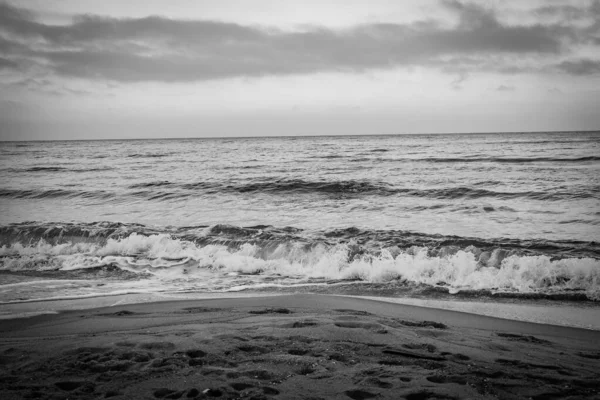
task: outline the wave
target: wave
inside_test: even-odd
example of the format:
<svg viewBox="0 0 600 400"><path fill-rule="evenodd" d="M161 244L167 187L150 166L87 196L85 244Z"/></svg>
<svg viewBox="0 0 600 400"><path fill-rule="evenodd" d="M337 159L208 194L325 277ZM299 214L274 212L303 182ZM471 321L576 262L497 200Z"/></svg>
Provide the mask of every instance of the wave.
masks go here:
<svg viewBox="0 0 600 400"><path fill-rule="evenodd" d="M578 163L600 161L600 157L596 156L568 157L471 157L467 156L463 157L435 157L409 158L367 157L369 155L375 153L380 153L389 150L379 149L357 154L359 157L352 158L339 155L332 155L316 157L315 158L331 159L336 158L348 158L348 162L385 162L400 163L405 162L416 163L420 162L433 163L512 163L516 164L537 163L545 162L548 163Z"/></svg>
<svg viewBox="0 0 600 400"><path fill-rule="evenodd" d="M474 187L459 186L454 187L423 189L395 187L384 182L361 180L311 181L300 179L277 179L268 181L264 180L246 183L236 182L227 183L215 182L204 182L178 183L167 181L153 181L136 183L127 187L135 191L121 193L119 196L129 196L160 201L189 198L205 194L226 193L307 194L319 194L331 196L393 196L416 197L445 200L493 198L498 199L517 199L521 198L544 201L551 201L598 198L600 193L600 186L571 188L565 187L550 192L542 191L499 191ZM117 193L103 190L89 191L77 191L61 189L15 189L5 188L0 190L0 197L22 199L65 198L109 199L117 196ZM156 191L157 188L164 189L172 189L169 191Z"/></svg>
<svg viewBox="0 0 600 400"><path fill-rule="evenodd" d="M352 180L344 181L332 181L314 182L297 179L280 179L277 180L238 184L234 183L229 184L223 184L214 182L175 183L167 181L154 181L134 184L129 186L130 189L162 187L160 188L174 188L188 190L206 190L218 192L261 193L293 192L302 193L330 193L345 194L352 193L391 194L395 193L395 189L386 184Z"/></svg>
<svg viewBox="0 0 600 400"><path fill-rule="evenodd" d="M562 191L545 192L541 191L525 191L519 192L497 191L472 187L455 187L426 189L398 188L384 182L353 180L327 181L309 181L301 179L276 179L278 180L225 184L213 182L177 183L166 181L153 181L134 184L129 186L130 189L149 188L168 188L205 191L209 193L227 192L242 193L268 193L272 194L283 193L346 195L367 195L390 196L396 195L440 199L468 199L491 198L506 199L527 198L537 200L555 200L597 198L598 188L581 188L577 190L570 190L566 188ZM163 196L167 195L176 197L178 194L171 193L135 192L138 196L144 193L150 197ZM190 197L191 193L178 193L183 197Z"/></svg>
<svg viewBox="0 0 600 400"><path fill-rule="evenodd" d="M255 192L266 193L292 192L299 193L350 194L362 194L386 196L397 195L441 199L468 199L491 198L505 199L526 198L538 200L558 200L580 198L596 198L595 190L589 191L584 190L572 191L567 190L550 192L532 191L515 192L499 191L467 187L455 187L426 189L398 188L383 182L362 181L356 180L318 182L299 179L283 179L278 180L220 187L216 184L204 182L182 185L186 189L219 189L223 191L231 191L243 193Z"/></svg>
<svg viewBox="0 0 600 400"><path fill-rule="evenodd" d="M389 194L394 193L394 189L384 183L354 180L336 181L308 181L300 179L279 179L281 180L258 182L229 187L229 188L241 193L254 192L282 192L327 193L340 194L351 193L368 193Z"/></svg>
<svg viewBox="0 0 600 400"><path fill-rule="evenodd" d="M104 245L108 239L121 239L134 234L145 236L163 234L198 245L220 244L235 248L247 243L268 247L285 243L303 243L307 245L345 243L358 242L357 253L376 253L382 248L395 248L406 250L415 247L427 248L431 256L442 255L468 248L479 254L486 252L490 253L498 249L517 255L545 255L553 258L576 257L587 257L600 259L600 243L589 241L563 241L540 239L520 239L500 238L490 239L432 234L401 230L374 230L351 227L343 229L331 229L319 231L310 231L292 227L275 227L268 225L260 225L244 227L223 224L174 227L157 227L134 223L103 222L85 223L49 223L26 222L0 226L0 245L9 246L19 243L26 245L43 241L51 245L86 242Z"/></svg>
<svg viewBox="0 0 600 400"><path fill-rule="evenodd" d="M44 167L45 166L40 166L38 167L33 167L20 170L21 171L28 172L50 172L63 171L67 169L68 168L52 166ZM19 171L19 170L12 169L14 170L12 171Z"/></svg>
<svg viewBox="0 0 600 400"><path fill-rule="evenodd" d="M11 172L65 172L63 171L76 173L85 172L90 172L105 171L115 169L111 167L102 167L80 168L70 168L54 166L34 166L36 167L24 168L9 168L8 171Z"/></svg>
<svg viewBox="0 0 600 400"><path fill-rule="evenodd" d="M153 181L149 182L146 182L129 185L128 188L133 189L143 188L162 187L171 187L175 186L175 184L171 182L167 181Z"/></svg>
<svg viewBox="0 0 600 400"><path fill-rule="evenodd" d="M600 157L596 156L584 156L582 157L573 157L569 158L557 157L472 157L450 158L426 158L420 159L423 161L438 163L459 163L482 162L511 163L525 163L548 162L575 162L600 161ZM418 160L412 160L415 161L420 161Z"/></svg>
<svg viewBox="0 0 600 400"><path fill-rule="evenodd" d="M566 243L547 243L550 252L532 252L530 246L543 250L543 242L521 241L511 248L509 240L499 240L507 245L488 249L479 248L469 243L480 243L484 240L409 233L404 236L412 246L404 246L396 233L387 233L397 240L379 239L386 233L359 230L354 228L327 232L315 238L295 228L278 229L266 226L242 227L226 226L173 228L171 233L128 233L128 225L116 224L101 229L120 231L120 235L109 235L98 241L65 241L53 244L43 239L24 243L20 241L0 247L1 270L15 272L32 271L48 273L91 269L89 275L95 276L105 266L110 276L115 276L115 268L166 282L176 282L209 291L268 285L289 286L319 282L352 281L401 285L416 284L446 288L450 293L484 290L511 293L579 293L592 300L600 300L600 259L578 253L562 253L560 257L552 256L552 251ZM598 244L589 244L594 250L598 257ZM573 250L578 242L572 242L569 247ZM448 239L452 245L443 245Z"/></svg>
<svg viewBox="0 0 600 400"><path fill-rule="evenodd" d="M43 240L53 244L59 244L71 241L90 241L102 243L111 238L116 239L126 237L134 233L146 236L157 234L168 234L175 238L193 242L197 244L226 244L234 246L248 242L261 245L294 241L309 243L346 243L357 239L365 250L371 252L379 248L396 246L401 249L407 249L413 247L428 247L432 256L451 249L472 247L488 252L499 248L525 255L546 255L554 257L567 257L578 255L596 258L600 258L600 244L595 242L575 241L554 241L542 239L513 239L505 238L489 239L431 234L399 230L366 230L355 228L337 229L314 232L292 227L279 228L266 225L243 227L217 224L212 226L202 225L171 228L165 227L155 227L132 223L99 222L86 224L68 223L34 223L9 224L0 228L0 244L7 245L14 243L32 243Z"/></svg>
<svg viewBox="0 0 600 400"><path fill-rule="evenodd" d="M336 154L328 154L330 155L314 156L306 157L309 159L336 159L345 158L345 156Z"/></svg>
<svg viewBox="0 0 600 400"><path fill-rule="evenodd" d="M581 139L552 139L551 137L547 137L543 139L535 140L520 140L510 141L506 140L494 142L488 142L488 144L503 144L501 145L510 144L515 144L519 145L526 144L536 144L540 145L551 144L576 144L583 143L581 144L590 143L598 143L600 140L600 138L596 136L596 137L585 138Z"/></svg>
<svg viewBox="0 0 600 400"><path fill-rule="evenodd" d="M101 190L95 191L81 191L58 189L0 189L0 197L19 199L39 199L62 198L76 198L99 199L107 199L115 197L117 194L110 192Z"/></svg>
<svg viewBox="0 0 600 400"><path fill-rule="evenodd" d="M135 154L130 154L126 157L131 158L157 158L168 157L177 153L133 153Z"/></svg>

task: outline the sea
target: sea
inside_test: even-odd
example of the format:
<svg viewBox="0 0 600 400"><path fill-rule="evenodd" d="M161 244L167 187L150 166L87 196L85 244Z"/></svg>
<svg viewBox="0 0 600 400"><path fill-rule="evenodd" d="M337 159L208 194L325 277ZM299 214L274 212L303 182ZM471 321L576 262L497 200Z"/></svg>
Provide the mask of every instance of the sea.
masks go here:
<svg viewBox="0 0 600 400"><path fill-rule="evenodd" d="M438 134L379 136L343 136L0 142L0 306L29 303L49 305L64 299L95 299L136 295L163 298L295 293L365 296L406 303L469 304L475 309L501 303L508 310L525 304L545 310L563 307L584 313L600 309L600 132L540 132L534 133ZM588 316L562 324L586 327Z"/></svg>

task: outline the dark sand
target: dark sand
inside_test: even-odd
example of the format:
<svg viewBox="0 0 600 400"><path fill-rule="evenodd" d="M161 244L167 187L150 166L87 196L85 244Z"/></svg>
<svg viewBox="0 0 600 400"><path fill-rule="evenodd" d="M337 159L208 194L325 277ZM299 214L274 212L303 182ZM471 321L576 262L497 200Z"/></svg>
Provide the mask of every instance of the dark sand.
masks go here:
<svg viewBox="0 0 600 400"><path fill-rule="evenodd" d="M138 304L0 321L0 399L40 398L63 399L111 398L170 399L206 398L229 399L488 399L600 399L600 332L596 331L519 322L448 311L407 306L360 299L304 294L274 297L222 299Z"/></svg>

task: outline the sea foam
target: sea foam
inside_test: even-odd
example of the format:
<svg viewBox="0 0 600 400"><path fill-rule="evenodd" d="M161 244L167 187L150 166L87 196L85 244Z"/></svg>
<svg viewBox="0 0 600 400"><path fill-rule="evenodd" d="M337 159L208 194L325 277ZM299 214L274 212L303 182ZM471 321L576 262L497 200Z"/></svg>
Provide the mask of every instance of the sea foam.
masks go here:
<svg viewBox="0 0 600 400"><path fill-rule="evenodd" d="M413 246L409 248L383 247L375 251L357 251L357 244L352 242L331 244L320 242L309 243L292 241L268 244L244 243L234 247L221 244L201 244L163 234L143 235L134 233L122 238L110 238L103 242L49 244L43 240L30 244L17 243L0 247L1 269L7 271L76 271L108 266L165 281L193 282L193 287L208 290L227 290L243 283L248 289L254 285L275 284L290 285L325 280L351 280L374 283L396 282L400 284L412 283L448 288L451 293L469 290L484 290L519 293L553 293L579 291L592 300L600 300L600 260L587 257L578 258L570 257L556 258L546 255L522 255L510 254L500 249L484 259L472 246L457 250L432 252L426 247ZM212 282L213 287L203 286L199 281Z"/></svg>

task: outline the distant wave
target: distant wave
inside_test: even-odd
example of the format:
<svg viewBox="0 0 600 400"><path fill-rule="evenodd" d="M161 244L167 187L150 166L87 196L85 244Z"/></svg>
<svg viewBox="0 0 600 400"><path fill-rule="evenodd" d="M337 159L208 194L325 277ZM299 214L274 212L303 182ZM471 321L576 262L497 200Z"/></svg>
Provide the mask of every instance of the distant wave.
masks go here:
<svg viewBox="0 0 600 400"><path fill-rule="evenodd" d="M149 182L146 182L129 185L128 188L133 189L145 188L160 187L171 187L175 186L175 184L168 181L153 181Z"/></svg>
<svg viewBox="0 0 600 400"><path fill-rule="evenodd" d="M8 171L11 172L72 172L76 173L85 172L93 172L111 170L114 168L106 166L101 167L79 168L71 168L56 166L34 166L36 167L22 168L9 168Z"/></svg>
<svg viewBox="0 0 600 400"><path fill-rule="evenodd" d="M599 190L591 187L587 192L584 188L576 191L539 192L535 191L515 192L498 191L460 186L456 187L428 189L397 188L383 182L377 182L354 180L332 181L308 181L301 179L277 179L277 180L246 183L236 183L226 184L214 182L177 183L166 181L154 181L138 183L129 186L130 189L163 188L168 188L190 190L203 190L211 192L266 193L317 193L337 195L351 195L355 194L388 196L399 195L440 199L458 199L465 198L474 199L488 197L492 197L504 199L523 198L542 200L554 200L578 198L594 198ZM497 181L478 182L476 186L490 185ZM145 193L149 196L154 196L158 193L148 192L137 192L138 195ZM181 196L189 197L190 193L180 193Z"/></svg>
<svg viewBox="0 0 600 400"><path fill-rule="evenodd" d="M565 191L546 192L534 191L515 192L499 191L467 187L454 187L425 189L403 188L397 188L382 182L358 181L354 180L317 182L298 179L284 180L268 181L237 185L224 186L220 190L227 191L233 191L243 193L253 192L266 193L292 192L301 193L319 193L337 195L348 195L357 194L386 196L397 195L441 199L457 199L464 198L473 199L490 197L503 199L526 198L541 200L555 200L579 198L592 198L596 197L595 193L584 191L573 192ZM215 188L215 185L206 183L184 185L184 188Z"/></svg>
<svg viewBox="0 0 600 400"><path fill-rule="evenodd" d="M422 162L427 163L495 163L520 164L546 162L569 163L577 163L595 161L600 161L600 157L596 156L589 156L569 158L555 157L467 157L434 157L412 158L398 158L380 157L376 158L364 156L370 153L361 153L357 155L364 157L349 158L348 162L384 162L401 163L405 162L418 163Z"/></svg>
<svg viewBox="0 0 600 400"><path fill-rule="evenodd" d="M317 159L335 159L344 158L346 157L342 155L332 154L327 154L329 155L315 156L311 156L306 158Z"/></svg>
<svg viewBox="0 0 600 400"><path fill-rule="evenodd" d="M537 200L558 200L592 198L597 197L595 193L588 191L558 191L552 192L530 191L517 192L499 191L466 187L452 187L450 188L428 189L419 190L417 189L397 189L395 193L400 193L406 195L418 197L423 197L441 199L456 199L465 198L469 199L488 198L508 199L525 198Z"/></svg>
<svg viewBox="0 0 600 400"><path fill-rule="evenodd" d="M364 181L351 180L339 181L308 181L300 179L279 179L281 180L258 182L227 187L241 193L252 192L288 192L323 193L340 194L357 193L390 194L394 192L394 189L383 183Z"/></svg>
<svg viewBox="0 0 600 400"><path fill-rule="evenodd" d="M96 191L82 191L58 189L0 189L0 198L31 199L65 198L77 198L100 199L107 199L115 197L115 193L100 190Z"/></svg>
<svg viewBox="0 0 600 400"><path fill-rule="evenodd" d="M130 154L126 157L133 158L157 158L168 157L174 154L174 153L137 153L133 154Z"/></svg>
<svg viewBox="0 0 600 400"><path fill-rule="evenodd" d="M350 180L348 181L316 182L307 181L299 179L279 179L279 180L255 182L253 183L237 183L225 184L213 182L175 183L167 181L155 181L130 185L129 188L133 189L140 188L166 187L190 190L207 190L211 189L223 192L256 193L262 192L267 193L281 192L330 193L373 193L390 194L394 192L391 188L384 184Z"/></svg>
<svg viewBox="0 0 600 400"><path fill-rule="evenodd" d="M550 143L565 144L592 143L596 143L600 142L600 138L596 137L580 139L553 139L550 135L546 138L537 140L520 140L512 141L506 140L499 142L488 142L494 144L519 144L517 145L526 144L539 144L541 145Z"/></svg>
<svg viewBox="0 0 600 400"><path fill-rule="evenodd" d="M23 169L20 171L29 172L51 172L62 171L67 170L67 168L54 166L49 166L45 167L42 166L38 167L34 167ZM12 170L15 171L15 169Z"/></svg>
<svg viewBox="0 0 600 400"><path fill-rule="evenodd" d="M479 158L477 157L469 158L471 157L449 158L423 158L422 161L441 163L458 163L481 162L510 163L524 163L547 162L575 162L596 161L600 160L600 156L585 156L583 157L566 158L558 157L483 157ZM418 159L413 161L419 161Z"/></svg>
<svg viewBox="0 0 600 400"><path fill-rule="evenodd" d="M207 182L200 182L179 185L181 188L191 190L197 189L224 192L255 193L295 193L339 195L369 195L390 196L397 195L438 199L459 199L464 198L468 199L489 198L507 199L524 198L539 200L557 200L581 198L593 198L597 197L598 188L582 189L575 191L555 191L551 192L533 191L514 192L504 191L497 191L485 189L468 187L454 187L425 189L405 188L398 188L383 182L352 180L330 181L310 181L299 179L281 179L269 181L262 181L251 183L233 183L229 185Z"/></svg>
<svg viewBox="0 0 600 400"><path fill-rule="evenodd" d="M110 276L118 276L114 268L169 282L179 281L183 278L194 285L203 285L207 280L220 282L218 286L204 287L208 290L231 290L241 285L248 288L273 284L288 286L296 284L345 280L399 285L416 284L445 288L452 293L483 290L512 293L550 294L563 293L578 293L592 300L600 300L600 272L599 245L595 243L504 240L490 240L432 235L398 231L365 231L354 228L328 231L315 236L294 228L275 228L267 226L239 227L224 225L178 228L162 231L138 225L97 223L84 225L19 224L0 228L3 239L12 231L12 243L0 247L1 270L51 273L89 269L92 276L102 272L102 267L111 267ZM62 234L62 243L42 239L33 241L33 236L51 236ZM87 240L76 240L77 235L85 232Z"/></svg>
<svg viewBox="0 0 600 400"><path fill-rule="evenodd" d="M304 194L319 194L331 196L399 196L418 197L444 200L489 198L504 199L514 199L523 198L546 201L598 198L600 194L600 187L596 186L591 187L559 188L550 192L542 191L502 191L479 188L483 183L470 187L464 186L422 189L396 187L384 182L361 180L315 181L299 179L276 179L245 182L215 182L205 181L182 183L167 181L157 181L139 182L128 186L132 191L122 193L118 196L130 196L154 200L189 198L206 194L227 193ZM92 191L76 191L60 189L15 189L5 188L0 190L0 197L11 198L75 198L106 199L117 197L117 193L102 190Z"/></svg>
<svg viewBox="0 0 600 400"><path fill-rule="evenodd" d="M445 163L511 163L520 164L545 162L572 163L596 161L600 161L600 156L564 157L467 157L434 157L412 158L367 157L369 154L390 151L383 149L379 149L366 152L347 156L337 155L332 155L316 156L311 158L333 159L338 158L348 158L348 162L365 162L369 161L388 162L416 162Z"/></svg>

